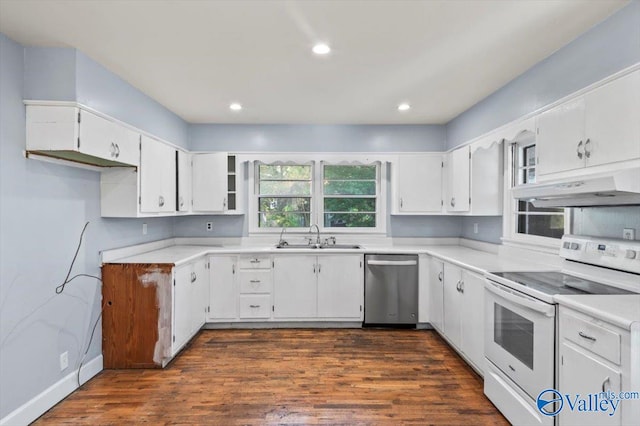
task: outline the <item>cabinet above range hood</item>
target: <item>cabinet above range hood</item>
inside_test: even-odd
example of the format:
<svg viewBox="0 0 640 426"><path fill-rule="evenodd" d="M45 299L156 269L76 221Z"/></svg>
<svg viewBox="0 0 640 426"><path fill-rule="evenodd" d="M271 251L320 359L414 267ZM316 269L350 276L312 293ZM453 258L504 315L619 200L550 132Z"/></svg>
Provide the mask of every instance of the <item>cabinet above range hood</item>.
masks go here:
<svg viewBox="0 0 640 426"><path fill-rule="evenodd" d="M517 186L512 189L512 196L517 199L531 202L537 207L577 207L600 206L631 205L640 205L640 167L636 167L625 170L615 171L604 174L590 175L577 178Z"/></svg>

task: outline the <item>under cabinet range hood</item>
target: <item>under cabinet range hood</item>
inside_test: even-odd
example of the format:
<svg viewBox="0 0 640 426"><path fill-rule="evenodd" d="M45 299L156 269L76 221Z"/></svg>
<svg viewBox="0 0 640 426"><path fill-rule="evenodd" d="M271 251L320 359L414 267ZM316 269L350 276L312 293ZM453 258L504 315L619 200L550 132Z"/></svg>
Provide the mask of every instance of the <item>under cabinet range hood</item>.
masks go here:
<svg viewBox="0 0 640 426"><path fill-rule="evenodd" d="M512 189L512 196L516 199L532 202L535 207L580 207L626 205L640 205L640 166L628 169L610 172L606 174L591 175L570 179L566 179L550 182L517 186Z"/></svg>

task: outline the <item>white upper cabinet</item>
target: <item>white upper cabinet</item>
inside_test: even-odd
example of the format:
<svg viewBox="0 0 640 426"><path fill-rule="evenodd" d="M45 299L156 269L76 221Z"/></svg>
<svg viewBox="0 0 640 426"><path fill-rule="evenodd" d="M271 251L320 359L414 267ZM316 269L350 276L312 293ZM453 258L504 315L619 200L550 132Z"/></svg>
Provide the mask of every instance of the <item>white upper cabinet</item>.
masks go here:
<svg viewBox="0 0 640 426"><path fill-rule="evenodd" d="M473 143L470 147L471 158L470 173L470 213L473 215L479 215L486 216L503 214L503 208L502 204L503 200L504 177L503 146L502 141L490 137Z"/></svg>
<svg viewBox="0 0 640 426"><path fill-rule="evenodd" d="M585 154L587 166L593 166L633 159L640 158L640 70L613 81L585 95Z"/></svg>
<svg viewBox="0 0 640 426"><path fill-rule="evenodd" d="M192 154L192 192L193 201L192 210L195 212L223 212L228 210L228 155L225 151L221 153L214 153Z"/></svg>
<svg viewBox="0 0 640 426"><path fill-rule="evenodd" d="M120 124L80 108L71 106L47 105L26 105L26 145L27 151L34 151L40 154L80 163L105 167L124 166L128 165L139 166L139 151L138 146L140 134Z"/></svg>
<svg viewBox="0 0 640 426"><path fill-rule="evenodd" d="M191 155L190 153L178 150L177 153L177 159L176 163L177 167L177 183L178 187L177 196L178 196L177 203L177 211L182 212L188 212L191 210L192 196L192 176Z"/></svg>
<svg viewBox="0 0 640 426"><path fill-rule="evenodd" d="M543 181L549 175L640 158L640 69L604 85L596 89L538 115L536 149L538 154L537 163L537 174Z"/></svg>
<svg viewBox="0 0 640 426"><path fill-rule="evenodd" d="M441 213L443 201L442 196L442 180L443 158L441 154L400 154L397 160L392 166L393 195L392 214L416 214Z"/></svg>
<svg viewBox="0 0 640 426"><path fill-rule="evenodd" d="M140 194L141 192L140 211L144 213L152 213L175 212L176 208L176 150L172 147L161 142L150 138L143 135L141 139Z"/></svg>
<svg viewBox="0 0 640 426"><path fill-rule="evenodd" d="M457 149L449 153L446 165L447 171L447 197L444 203L447 211L452 212L465 212L469 211L470 205L470 148L468 145Z"/></svg>

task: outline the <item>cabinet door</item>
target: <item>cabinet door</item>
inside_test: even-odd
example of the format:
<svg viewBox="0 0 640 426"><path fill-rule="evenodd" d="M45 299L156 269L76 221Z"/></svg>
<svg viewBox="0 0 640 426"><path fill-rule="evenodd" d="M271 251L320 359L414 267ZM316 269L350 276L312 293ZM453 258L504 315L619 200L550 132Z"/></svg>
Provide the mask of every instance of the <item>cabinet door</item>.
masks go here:
<svg viewBox="0 0 640 426"><path fill-rule="evenodd" d="M238 306L236 284L236 257L230 256L211 256L209 260L210 300L209 304L210 308L209 319L236 319L238 315Z"/></svg>
<svg viewBox="0 0 640 426"><path fill-rule="evenodd" d="M186 342L191 335L192 327L192 320L191 305L193 298L193 286L191 280L192 266L190 264L175 268L174 283L173 324L173 336L172 353L175 354Z"/></svg>
<svg viewBox="0 0 640 426"><path fill-rule="evenodd" d="M192 154L192 183L193 211L220 212L227 210L227 153L209 153L205 154Z"/></svg>
<svg viewBox="0 0 640 426"><path fill-rule="evenodd" d="M462 303L460 315L462 334L461 338L462 350L465 355L471 360L480 371L484 371L484 277L467 271L462 271Z"/></svg>
<svg viewBox="0 0 640 426"><path fill-rule="evenodd" d="M363 267L363 255L332 255L330 256L318 256L317 266L318 286L318 318L346 318L363 319L364 282Z"/></svg>
<svg viewBox="0 0 640 426"><path fill-rule="evenodd" d="M539 115L538 119L536 143L537 158L538 162L536 171L537 175L543 175L582 168L585 164L584 151L584 118L585 106L583 96L574 100L558 106Z"/></svg>
<svg viewBox="0 0 640 426"><path fill-rule="evenodd" d="M444 263L444 282L443 293L444 305L443 324L445 336L459 349L461 349L461 311L463 308L461 294L459 288L461 281L461 269L448 263Z"/></svg>
<svg viewBox="0 0 640 426"><path fill-rule="evenodd" d="M274 257L274 318L313 318L317 317L317 272L316 256L304 255L285 255Z"/></svg>
<svg viewBox="0 0 640 426"><path fill-rule="evenodd" d="M592 166L640 158L640 71L636 71L628 75L613 81L585 95L585 127L586 149L589 155L586 161L588 166Z"/></svg>
<svg viewBox="0 0 640 426"><path fill-rule="evenodd" d="M397 203L397 211L401 213L413 213L440 212L442 209L442 156L438 155L400 155L396 166L397 170L395 176L397 180L396 184L397 194L395 202Z"/></svg>
<svg viewBox="0 0 640 426"><path fill-rule="evenodd" d="M192 202L191 191L192 184L191 180L192 176L191 157L189 153L181 151L177 151L177 168L178 186L177 211L184 212L190 211Z"/></svg>
<svg viewBox="0 0 640 426"><path fill-rule="evenodd" d="M192 315L191 319L192 327L192 332L195 333L204 325L207 314L206 309L209 304L209 276L207 268L207 260L203 258L193 262L193 280L192 287L193 285L191 308L192 306Z"/></svg>
<svg viewBox="0 0 640 426"><path fill-rule="evenodd" d="M175 194L176 190L175 181L175 149L159 141L147 137L143 135L141 139L140 191L141 195L141 204L140 208L141 212L168 212L175 211Z"/></svg>
<svg viewBox="0 0 640 426"><path fill-rule="evenodd" d="M444 332L443 324L444 306L444 263L438 259L432 257L429 261L429 310L430 316L429 321L434 328L441 332Z"/></svg>
<svg viewBox="0 0 640 426"><path fill-rule="evenodd" d="M503 215L503 191L504 183L503 146L501 141L493 139L489 139L472 144L471 151L471 177L470 181L471 189L471 203L470 210L473 215Z"/></svg>
<svg viewBox="0 0 640 426"><path fill-rule="evenodd" d="M559 390L562 395L569 394L572 399L578 394L583 398L587 398L586 393L598 393L603 390L617 393L621 390L620 381L620 372L610 367L569 343L564 339L560 347L560 367ZM620 425L622 417L620 409L624 407L624 401L618 408L618 412L613 416L609 416L607 412L591 413L580 412L577 408L571 411L565 399L564 405L559 415L561 425L579 425L592 426Z"/></svg>
<svg viewBox="0 0 640 426"><path fill-rule="evenodd" d="M116 123L113 123L113 129L115 149L115 160L119 162L138 166L140 162L140 133L134 131Z"/></svg>
<svg viewBox="0 0 640 426"><path fill-rule="evenodd" d="M448 200L444 200L448 212L465 212L469 210L470 187L470 146L466 146L455 150L449 154L447 169L448 183Z"/></svg>
<svg viewBox="0 0 640 426"><path fill-rule="evenodd" d="M112 122L87 111L80 110L79 141L79 151L89 155L110 160L117 161L116 157L115 124Z"/></svg>

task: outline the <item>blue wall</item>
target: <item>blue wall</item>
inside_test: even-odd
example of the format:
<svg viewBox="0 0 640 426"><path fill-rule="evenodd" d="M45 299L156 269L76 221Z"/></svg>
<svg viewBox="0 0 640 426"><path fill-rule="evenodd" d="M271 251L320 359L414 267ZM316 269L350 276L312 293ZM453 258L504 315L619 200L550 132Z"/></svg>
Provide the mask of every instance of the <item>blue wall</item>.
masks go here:
<svg viewBox="0 0 640 426"><path fill-rule="evenodd" d="M282 124L264 125L202 124L190 125L189 146L191 150L213 150L239 152L244 151L264 151L275 152L286 151L321 152L380 152L443 151L446 143L446 134L445 127L440 125L289 125Z"/></svg>
<svg viewBox="0 0 640 426"><path fill-rule="evenodd" d="M627 6L559 50L454 119L447 124L447 147L452 148L540 108L640 61L640 1L634 0Z"/></svg>
<svg viewBox="0 0 640 426"><path fill-rule="evenodd" d="M60 165L25 159L22 153L25 146L25 109L23 103L27 93L64 97L74 91L68 75L60 75L63 86L34 85L37 80L28 68L36 66L34 55L25 55L25 49L0 33L0 328L0 419L64 377L76 368L88 342L91 327L100 311L100 288L95 280L81 277L69 284L63 294L55 295L55 288L64 278L75 250L81 230L86 221L90 222L73 273L99 274L99 251L173 236L173 219L104 219L100 217L99 173ZM144 115L144 123L166 118L155 107L147 108L143 103L131 118L122 116L123 121L133 122ZM86 360L90 360L101 353L101 335L99 326ZM68 72L68 51L55 49L54 58ZM69 369L60 373L59 356L64 351L69 351ZM167 133L178 135L184 131L184 125L172 127ZM142 222L148 223L148 235L142 236ZM79 85L81 92L88 93L91 87ZM119 92L113 87L115 93L128 93L130 88L124 87ZM50 59L42 58L44 64Z"/></svg>

